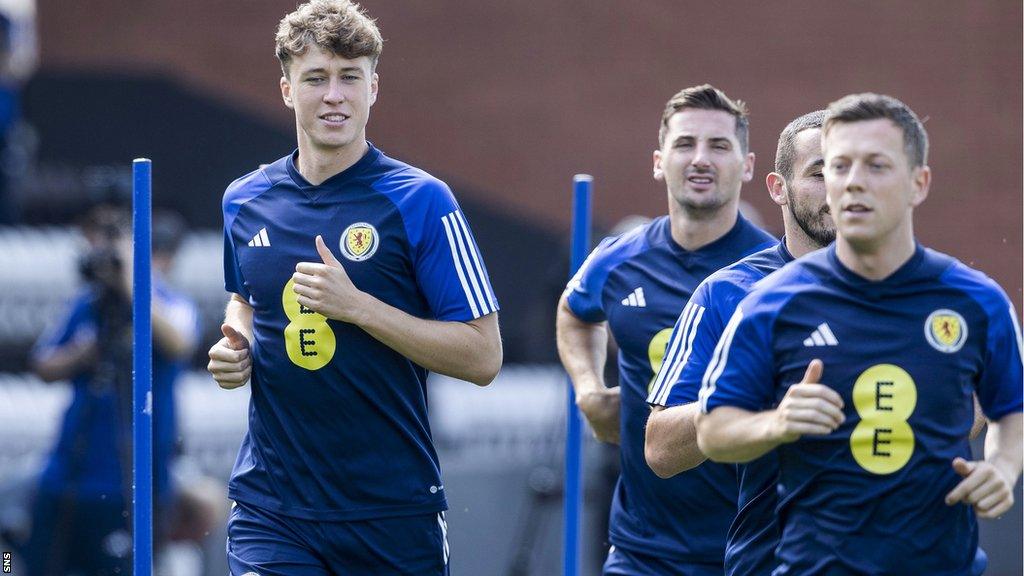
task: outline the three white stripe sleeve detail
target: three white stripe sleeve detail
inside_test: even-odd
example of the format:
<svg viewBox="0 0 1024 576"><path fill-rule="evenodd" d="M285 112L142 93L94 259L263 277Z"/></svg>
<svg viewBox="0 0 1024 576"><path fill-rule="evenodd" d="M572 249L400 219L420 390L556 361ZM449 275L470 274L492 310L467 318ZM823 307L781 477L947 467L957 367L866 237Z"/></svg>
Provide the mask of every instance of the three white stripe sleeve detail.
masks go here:
<svg viewBox="0 0 1024 576"><path fill-rule="evenodd" d="M497 307L480 256L461 211L452 211L441 218L448 241L454 266L473 316L477 318L487 315L495 311Z"/></svg>
<svg viewBox="0 0 1024 576"><path fill-rule="evenodd" d="M656 377L647 400L649 404L664 406L673 387L677 382L693 350L693 345L705 308L690 301L684 308L670 338L662 365Z"/></svg>
<svg viewBox="0 0 1024 576"><path fill-rule="evenodd" d="M738 307L726 326L716 346L702 381L702 385L699 395L701 411L707 413L707 401L715 391L717 381L724 370L727 362L730 348L739 325L744 317L742 309Z"/></svg>

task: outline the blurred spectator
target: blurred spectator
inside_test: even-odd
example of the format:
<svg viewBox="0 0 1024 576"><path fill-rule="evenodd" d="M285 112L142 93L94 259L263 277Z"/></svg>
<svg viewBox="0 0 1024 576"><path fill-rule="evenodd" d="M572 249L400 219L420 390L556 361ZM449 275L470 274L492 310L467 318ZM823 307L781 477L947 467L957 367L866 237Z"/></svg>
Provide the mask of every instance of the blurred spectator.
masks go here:
<svg viewBox="0 0 1024 576"><path fill-rule="evenodd" d="M0 0L0 224L11 223L14 219L10 198L10 175L8 157L21 115L20 104L20 90L36 68L38 51L35 30L35 0Z"/></svg>
<svg viewBox="0 0 1024 576"><path fill-rule="evenodd" d="M43 576L130 574L131 426L132 327L131 320L131 251L127 214L120 208L102 205L89 212L81 228L89 246L78 266L87 287L71 304L64 319L40 338L31 358L32 369L46 382L70 380L74 396L65 416L56 445L42 473L32 508L32 529L22 553L30 575ZM197 313L191 302L168 287L164 280L185 231L180 216L156 214L153 220L153 306L152 321L154 340L153 385L153 432L155 531L157 548L170 535L181 531L169 525L170 510L178 492L170 482L168 467L177 439L173 386L194 349L198 331ZM197 514L189 509L185 515L190 523L196 522Z"/></svg>

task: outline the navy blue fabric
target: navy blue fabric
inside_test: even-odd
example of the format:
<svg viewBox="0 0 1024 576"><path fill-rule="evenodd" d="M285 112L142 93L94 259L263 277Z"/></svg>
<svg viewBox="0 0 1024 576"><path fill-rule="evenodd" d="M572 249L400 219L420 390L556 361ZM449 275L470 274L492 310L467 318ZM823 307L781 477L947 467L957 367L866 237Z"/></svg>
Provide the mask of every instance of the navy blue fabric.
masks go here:
<svg viewBox="0 0 1024 576"><path fill-rule="evenodd" d="M227 549L229 567L232 576L241 576L254 573L263 576L383 576L387 575L448 576L446 528L442 513L358 521L328 522L314 521L281 515L237 502L229 517Z"/></svg>
<svg viewBox="0 0 1024 576"><path fill-rule="evenodd" d="M652 405L677 406L697 401L704 373L727 322L742 299L756 283L793 259L782 239L777 245L751 255L711 275L700 284L676 324L667 349L666 357L648 400ZM737 466L739 477L737 511L728 531L725 555L725 573L730 576L769 574L775 565L774 554L778 543L779 529L775 513L778 467L776 454L770 453L752 462Z"/></svg>
<svg viewBox="0 0 1024 576"><path fill-rule="evenodd" d="M722 576L722 564L714 562L707 564L691 563L683 564L662 557L646 555L623 548L611 547L602 570L602 576Z"/></svg>
<svg viewBox="0 0 1024 576"><path fill-rule="evenodd" d="M446 185L422 171L387 157L371 145L365 156L349 168L314 187L295 168L295 153L233 182L224 195L226 289L246 298L255 311L249 426L229 483L230 498L276 513L318 520L354 520L439 512L448 508L427 416L426 371L353 324L328 319L298 305L289 283L298 262L321 262L313 240L320 234L356 287L416 318L467 322L498 310L483 262L461 210Z"/></svg>
<svg viewBox="0 0 1024 576"><path fill-rule="evenodd" d="M602 241L568 286L567 302L574 315L588 322L607 321L618 346L621 393L621 475L613 497L609 539L617 548L693 566L722 563L727 529L736 511L736 475L735 466L709 463L667 480L659 479L647 466L644 455L644 430L649 411L646 400L656 372L661 364L672 327L696 286L709 274L745 256L774 244L776 240L740 217L734 227L721 238L697 250L685 251L671 238L669 217L661 217L629 233Z"/></svg>
<svg viewBox="0 0 1024 576"><path fill-rule="evenodd" d="M918 246L912 258L885 280L873 282L856 275L839 262L833 246L796 261L759 283L737 308L716 349L700 396L705 412L726 405L758 412L776 406L792 383L800 381L809 362L816 357L824 362L823 382L843 397L846 422L827 436L807 436L777 449L780 469L778 514L782 528L776 574L970 574L978 551L974 510L967 505L945 506L944 495L960 481L950 465L955 457L972 458L967 436L973 421L973 393L991 420L1022 410L1020 335L1015 313L1002 290L984 275L947 256Z"/></svg>

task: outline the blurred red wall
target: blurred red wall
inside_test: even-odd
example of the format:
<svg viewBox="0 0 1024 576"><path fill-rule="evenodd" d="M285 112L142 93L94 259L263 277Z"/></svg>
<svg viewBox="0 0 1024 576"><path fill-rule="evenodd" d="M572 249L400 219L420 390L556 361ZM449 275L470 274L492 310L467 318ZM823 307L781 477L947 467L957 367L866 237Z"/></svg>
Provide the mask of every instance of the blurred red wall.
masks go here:
<svg viewBox="0 0 1024 576"><path fill-rule="evenodd" d="M487 191L496 206L556 229L568 228L570 176L579 171L596 175L596 216L608 224L630 213L656 214L665 211L664 189L649 177L659 118L665 99L682 87L709 81L749 104L752 114L752 148L758 154L757 175L743 193L778 230L780 220L761 183L772 162L778 132L792 118L850 92L871 91L893 94L908 103L925 121L931 137L932 195L918 212L918 235L926 244L952 254L997 278L1020 308L1022 281L1022 6L1018 0L955 2L920 0L717 2L576 0L510 3L493 0L411 2L365 1L387 40L380 67L381 95L370 124L370 139L399 157ZM65 2L43 0L39 7L43 67L58 69L165 73L221 101L232 104L289 129L291 117L279 100L272 38L278 20L296 4L292 1L161 0Z"/></svg>

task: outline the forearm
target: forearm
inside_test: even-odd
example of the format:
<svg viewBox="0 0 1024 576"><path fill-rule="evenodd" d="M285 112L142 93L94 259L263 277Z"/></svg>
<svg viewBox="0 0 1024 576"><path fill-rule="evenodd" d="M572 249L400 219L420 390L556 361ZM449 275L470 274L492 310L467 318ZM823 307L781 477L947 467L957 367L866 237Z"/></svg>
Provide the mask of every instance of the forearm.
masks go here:
<svg viewBox="0 0 1024 576"><path fill-rule="evenodd" d="M187 358L193 351L196 343L193 336L184 332L168 319L166 312L160 304L153 301L152 328L154 342L166 356L175 359Z"/></svg>
<svg viewBox="0 0 1024 576"><path fill-rule="evenodd" d="M577 396L595 390L604 389L603 373L607 352L607 332L604 323L590 323L580 320L572 313L563 297L559 303L556 316L556 339L559 356L569 376Z"/></svg>
<svg viewBox="0 0 1024 576"><path fill-rule="evenodd" d="M998 421L989 423L987 435L985 442L985 459L998 469L1008 481L1011 486L1015 485L1016 481L1020 477L1024 463L1024 453L1022 453L1022 434L1024 434L1024 420L1019 412L1006 415Z"/></svg>
<svg viewBox="0 0 1024 576"><path fill-rule="evenodd" d="M226 307L224 323L229 325L242 334L249 342L253 342L253 310L250 304L239 295L233 293Z"/></svg>
<svg viewBox="0 0 1024 576"><path fill-rule="evenodd" d="M45 382L52 382L69 379L86 370L95 360L95 350L93 346L69 344L53 350L32 360L31 367L34 373Z"/></svg>
<svg viewBox="0 0 1024 576"><path fill-rule="evenodd" d="M655 408L647 421L645 443L645 457L650 468L661 478L668 478L697 466L707 459L697 446L697 433L694 420L699 411L699 403L691 403L680 406L675 406L663 409Z"/></svg>
<svg viewBox="0 0 1024 576"><path fill-rule="evenodd" d="M968 437L973 440L979 436L987 424L987 418L986 418L976 395L973 395L974 413L974 420Z"/></svg>
<svg viewBox="0 0 1024 576"><path fill-rule="evenodd" d="M364 313L354 322L372 336L390 348L417 364L433 372L471 382L483 387L491 382L500 370L502 359L502 349L496 312L469 322L441 321L423 319L410 315L367 294L362 307Z"/></svg>
<svg viewBox="0 0 1024 576"><path fill-rule="evenodd" d="M698 450L714 461L736 463L749 462L769 452L781 444L782 440L772 433L772 425L774 418L774 411L753 412L734 407L724 406L714 409L710 414L698 414L696 420Z"/></svg>

